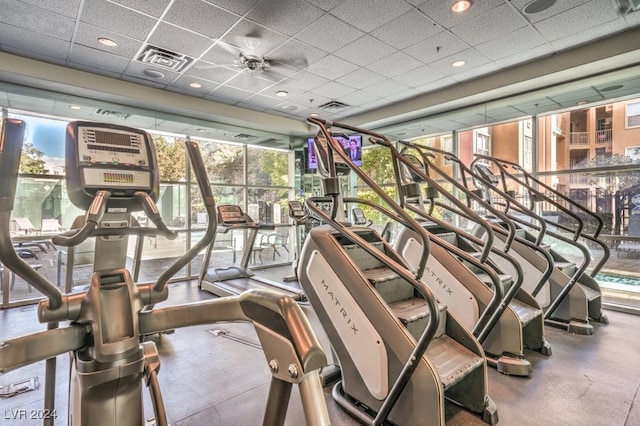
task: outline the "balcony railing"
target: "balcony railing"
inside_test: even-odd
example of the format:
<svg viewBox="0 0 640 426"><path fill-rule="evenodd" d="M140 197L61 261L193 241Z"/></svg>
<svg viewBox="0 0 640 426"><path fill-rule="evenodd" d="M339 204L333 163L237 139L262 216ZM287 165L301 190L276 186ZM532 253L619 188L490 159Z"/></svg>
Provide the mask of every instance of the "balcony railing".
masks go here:
<svg viewBox="0 0 640 426"><path fill-rule="evenodd" d="M570 145L588 145L590 138L590 132L570 132ZM606 130L599 130L594 133L593 139L596 144L600 144L607 143L612 141L612 132L611 128Z"/></svg>
<svg viewBox="0 0 640 426"><path fill-rule="evenodd" d="M589 141L589 133L587 132L571 132L570 135L570 144L573 145L588 145Z"/></svg>
<svg viewBox="0 0 640 426"><path fill-rule="evenodd" d="M597 144L605 143L613 141L612 140L612 132L611 128L606 130L600 130L596 131L596 137L595 139Z"/></svg>

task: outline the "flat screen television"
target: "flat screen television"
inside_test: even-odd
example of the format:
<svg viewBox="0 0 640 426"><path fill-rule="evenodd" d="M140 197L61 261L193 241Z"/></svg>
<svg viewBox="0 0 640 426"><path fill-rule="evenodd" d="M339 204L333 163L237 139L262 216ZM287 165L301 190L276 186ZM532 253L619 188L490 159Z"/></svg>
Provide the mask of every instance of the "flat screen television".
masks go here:
<svg viewBox="0 0 640 426"><path fill-rule="evenodd" d="M358 134L348 136L347 138L338 135L334 136L334 139L341 143L345 151L352 159L356 166L360 167L362 164L362 135ZM308 145L307 150L307 170L313 170L317 169L317 159L314 138L309 138L307 142Z"/></svg>

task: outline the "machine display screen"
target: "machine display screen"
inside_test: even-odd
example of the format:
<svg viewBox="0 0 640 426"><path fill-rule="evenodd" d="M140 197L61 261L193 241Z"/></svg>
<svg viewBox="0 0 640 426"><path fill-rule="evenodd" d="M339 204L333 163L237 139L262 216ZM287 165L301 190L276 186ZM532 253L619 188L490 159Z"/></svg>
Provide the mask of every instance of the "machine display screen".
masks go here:
<svg viewBox="0 0 640 426"><path fill-rule="evenodd" d="M149 166L149 159L143 134L111 129L107 131L95 128L87 127L81 127L79 136L78 153L80 162L143 166Z"/></svg>
<svg viewBox="0 0 640 426"><path fill-rule="evenodd" d="M116 129L105 129L94 127L83 127L79 127L78 156L79 163L94 166L82 169L85 182L88 187L135 188L151 188L151 177L148 169L150 165L149 155L143 134L134 132Z"/></svg>

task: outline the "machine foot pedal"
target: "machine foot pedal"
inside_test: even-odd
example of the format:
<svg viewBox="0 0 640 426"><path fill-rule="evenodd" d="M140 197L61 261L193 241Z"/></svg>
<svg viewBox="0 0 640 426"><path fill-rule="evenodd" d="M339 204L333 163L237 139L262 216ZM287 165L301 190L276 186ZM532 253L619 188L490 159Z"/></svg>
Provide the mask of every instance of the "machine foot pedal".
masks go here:
<svg viewBox="0 0 640 426"><path fill-rule="evenodd" d="M3 386L0 386L0 398L8 398L30 391L39 389L39 380L38 375L34 377L26 380Z"/></svg>

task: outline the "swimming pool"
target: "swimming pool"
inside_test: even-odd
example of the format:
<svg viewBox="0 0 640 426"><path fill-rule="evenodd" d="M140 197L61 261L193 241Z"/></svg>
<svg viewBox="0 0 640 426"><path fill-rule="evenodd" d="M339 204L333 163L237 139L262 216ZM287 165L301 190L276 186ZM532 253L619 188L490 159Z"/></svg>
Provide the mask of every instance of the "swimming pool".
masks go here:
<svg viewBox="0 0 640 426"><path fill-rule="evenodd" d="M638 286L640 287L640 277L628 276L619 275L608 273L603 273L601 272L596 275L595 279L600 282L619 284L625 285Z"/></svg>

